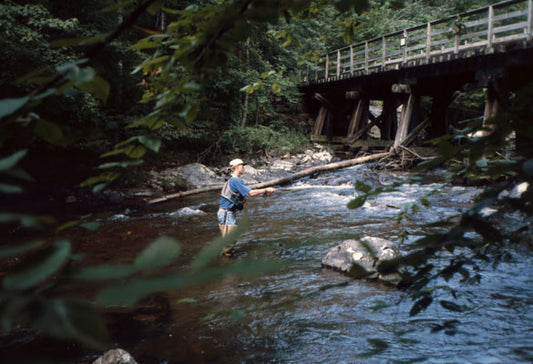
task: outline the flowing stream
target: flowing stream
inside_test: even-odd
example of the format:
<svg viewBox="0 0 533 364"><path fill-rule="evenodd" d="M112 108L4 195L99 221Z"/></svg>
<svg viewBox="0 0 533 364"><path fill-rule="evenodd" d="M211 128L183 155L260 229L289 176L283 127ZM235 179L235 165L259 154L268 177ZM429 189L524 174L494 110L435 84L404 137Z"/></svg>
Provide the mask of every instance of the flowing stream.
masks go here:
<svg viewBox="0 0 533 364"><path fill-rule="evenodd" d="M496 267L481 267L481 284L463 285L453 281L449 282L457 292L457 304L465 308L464 313L447 310L436 302L415 317L408 314L414 301L404 298L399 290L376 282L352 279L320 266L321 258L331 249L346 239L367 235L380 237L398 242L405 229L410 233L400 249L407 250L410 242L438 227L428 228L426 224L453 216L467 208L479 189L463 187L442 187L436 183L401 185L397 191L386 193L368 201L360 209L350 210L345 206L356 194L354 183L357 178L375 188L406 176L373 171L370 166L364 165L323 174L296 182L268 198L250 198L239 219L249 221L249 227L237 242L235 259L220 257L214 264L222 265L249 258L278 259L284 263L283 269L248 280L225 278L222 282L206 284L172 294L154 311L138 311L133 314L118 313L111 328L120 346L129 351L141 363L215 362L228 363L531 363L533 359L533 258L530 253L512 252L512 258ZM218 194L205 194L184 199L174 200L155 206L148 211L126 211L105 220L98 236L88 236L86 244L99 253L88 255L89 262L97 264L128 261L156 236L163 234L177 237L183 248L180 264L185 264L199 251L219 236L216 218ZM413 203L426 196L432 205L410 214L410 220L398 224L396 218L406 204Z"/></svg>
<svg viewBox="0 0 533 364"><path fill-rule="evenodd" d="M368 166L358 166L299 181L282 189L271 198L251 197L239 218L248 220L250 226L236 244L236 260L254 257L279 259L285 263L283 269L251 280L224 280L221 284L195 288L187 297L174 300L179 307L163 333L171 337L179 336L183 319L175 315L188 315L203 304L210 308L197 324L202 327L197 336L199 351L194 358L224 362L334 363L407 363L416 362L439 363L484 363L531 362L533 355L533 309L533 256L517 252L510 261L499 265L496 269L484 267L480 284L466 286L449 282L457 291L457 303L467 308L461 313L447 310L436 302L417 316L409 316L412 300L402 300L402 292L378 283L352 279L320 266L321 259L328 250L349 238L368 235L399 241L403 230L410 233L401 249L408 249L409 242L430 231L426 224L453 216L464 210L479 191L475 188L457 187L442 188L437 183L402 185L396 192L389 192L367 202L360 209L350 210L345 206L355 195L355 178L376 188L404 176L373 172ZM215 218L218 195L209 195L183 201L167 203L158 213L135 219L136 226L160 224L162 232L173 232L188 248L183 253L192 257L195 251L219 236ZM432 205L410 215L411 219L398 225L396 217L406 204L413 203L426 196ZM172 349L163 347L157 355L161 362L176 362ZM117 220L128 221L128 216L114 216Z"/></svg>

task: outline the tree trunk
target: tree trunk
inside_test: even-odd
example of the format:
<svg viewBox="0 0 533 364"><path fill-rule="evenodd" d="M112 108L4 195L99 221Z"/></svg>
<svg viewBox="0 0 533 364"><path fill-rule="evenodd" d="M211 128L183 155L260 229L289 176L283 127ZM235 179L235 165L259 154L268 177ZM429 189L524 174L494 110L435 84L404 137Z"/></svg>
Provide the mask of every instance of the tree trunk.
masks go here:
<svg viewBox="0 0 533 364"><path fill-rule="evenodd" d="M313 174L347 167L368 162L387 157L391 155L388 151L382 153L374 154L339 162L331 163L324 165L317 166L306 169L286 177L276 179L261 183L249 185L250 188L255 189L263 188L271 186L286 184L290 182ZM150 200L146 203L151 204L167 201L171 199L188 196L201 193L216 191L220 190L223 186L223 184L207 187L187 191L170 194L162 197Z"/></svg>
<svg viewBox="0 0 533 364"><path fill-rule="evenodd" d="M245 127L247 123L247 118L249 111L249 93L245 91L244 102L242 109L241 120L240 124L241 128ZM250 54L249 50L250 40L248 37L245 44L245 49L246 61L247 69L249 69Z"/></svg>
<svg viewBox="0 0 533 364"><path fill-rule="evenodd" d="M243 128L246 126L248 113L249 96L249 92L245 92L244 99L244 104L242 110L240 127Z"/></svg>

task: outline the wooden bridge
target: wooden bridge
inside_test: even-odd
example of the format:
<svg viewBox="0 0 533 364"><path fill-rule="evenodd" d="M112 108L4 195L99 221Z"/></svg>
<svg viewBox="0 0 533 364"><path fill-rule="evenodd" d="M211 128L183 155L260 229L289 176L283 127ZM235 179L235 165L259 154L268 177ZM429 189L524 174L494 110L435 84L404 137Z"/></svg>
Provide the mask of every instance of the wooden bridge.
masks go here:
<svg viewBox="0 0 533 364"><path fill-rule="evenodd" d="M306 111L314 117L313 139L317 141L330 141L354 149L362 146L396 148L410 144L424 129L426 138L434 138L449 132L449 106L455 95L469 85L486 89L486 107L479 115L486 120L507 104L507 94L533 80L533 0L512 0L396 32L330 52L324 56L311 75L306 78L302 86Z"/></svg>

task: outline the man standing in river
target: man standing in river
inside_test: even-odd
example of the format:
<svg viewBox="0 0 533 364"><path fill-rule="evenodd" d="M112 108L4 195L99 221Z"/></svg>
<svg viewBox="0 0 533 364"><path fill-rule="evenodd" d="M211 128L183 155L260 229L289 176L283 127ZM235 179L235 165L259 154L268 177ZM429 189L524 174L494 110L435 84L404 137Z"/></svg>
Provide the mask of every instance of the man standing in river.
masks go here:
<svg viewBox="0 0 533 364"><path fill-rule="evenodd" d="M237 227L236 220L236 212L243 209L247 196L254 196L265 195L269 196L278 190L272 187L260 189L252 189L246 185L240 177L243 174L246 163L239 159L233 159L229 164L232 173L230 178L226 182L222 188L220 202L220 207L217 214L220 230L223 237ZM223 248L222 254L230 257L233 253L234 244Z"/></svg>

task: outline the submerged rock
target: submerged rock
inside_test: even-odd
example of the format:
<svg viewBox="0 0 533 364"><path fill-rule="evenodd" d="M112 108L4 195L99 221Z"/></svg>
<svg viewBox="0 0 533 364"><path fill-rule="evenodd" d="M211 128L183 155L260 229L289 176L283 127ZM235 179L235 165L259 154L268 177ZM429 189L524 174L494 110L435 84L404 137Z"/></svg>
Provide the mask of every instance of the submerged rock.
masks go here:
<svg viewBox="0 0 533 364"><path fill-rule="evenodd" d="M378 267L382 264L387 262L400 256L399 250L397 245L391 241L381 238L367 236L359 240L346 240L340 245L331 249L322 259L322 266L334 269L357 278L367 278L378 279L385 282L393 284L398 284L400 280L400 275L396 272L385 274L378 272Z"/></svg>

